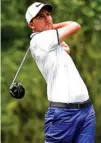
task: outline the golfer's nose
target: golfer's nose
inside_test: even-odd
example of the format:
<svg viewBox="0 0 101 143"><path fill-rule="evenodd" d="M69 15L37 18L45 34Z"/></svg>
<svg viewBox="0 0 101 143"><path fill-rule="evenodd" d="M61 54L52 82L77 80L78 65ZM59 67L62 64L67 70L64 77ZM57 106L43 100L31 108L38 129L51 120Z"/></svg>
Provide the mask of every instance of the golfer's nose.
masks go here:
<svg viewBox="0 0 101 143"><path fill-rule="evenodd" d="M49 16L47 15L45 15L45 20L48 21L49 21Z"/></svg>

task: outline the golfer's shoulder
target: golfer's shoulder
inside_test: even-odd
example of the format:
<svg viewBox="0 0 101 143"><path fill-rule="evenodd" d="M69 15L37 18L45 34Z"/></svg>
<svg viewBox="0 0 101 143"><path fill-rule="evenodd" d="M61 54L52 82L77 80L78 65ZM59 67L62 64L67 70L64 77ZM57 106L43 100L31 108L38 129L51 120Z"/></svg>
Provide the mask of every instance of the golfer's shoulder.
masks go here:
<svg viewBox="0 0 101 143"><path fill-rule="evenodd" d="M38 40L39 38L40 40L40 33L38 32L34 33L32 33L30 37L31 39L30 41L30 45L34 45L32 44L36 45L35 44Z"/></svg>
<svg viewBox="0 0 101 143"><path fill-rule="evenodd" d="M41 43L39 44L46 42L50 40L51 42L52 36L53 38L55 34L56 36L56 30L47 30L45 31L44 31L32 34L30 43L33 44L33 43L36 44L34 43L38 44Z"/></svg>

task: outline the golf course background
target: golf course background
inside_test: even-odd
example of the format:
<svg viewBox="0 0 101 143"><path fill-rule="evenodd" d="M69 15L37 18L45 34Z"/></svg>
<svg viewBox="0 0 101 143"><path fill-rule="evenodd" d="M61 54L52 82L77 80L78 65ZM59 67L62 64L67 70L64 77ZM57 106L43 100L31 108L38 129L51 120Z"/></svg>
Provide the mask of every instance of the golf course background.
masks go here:
<svg viewBox="0 0 101 143"><path fill-rule="evenodd" d="M32 58L30 52L28 55L17 77L16 81L21 82L24 86L26 91L24 99L17 100L13 98L9 95L9 87L11 83L27 50L29 46L31 30L27 25L25 18L25 13L28 6L35 2L34 0L1 0L1 116L1 143L44 143L44 116L49 104L47 98L46 83ZM101 0L40 0L40 2L49 3L54 5L54 10L52 13L54 23L65 21L75 21L81 24L81 29L78 33L73 36L69 37L66 41L69 46L70 46L71 52L70 54L75 64L88 88L89 94L95 109L96 113L96 132L95 143L101 143Z"/></svg>

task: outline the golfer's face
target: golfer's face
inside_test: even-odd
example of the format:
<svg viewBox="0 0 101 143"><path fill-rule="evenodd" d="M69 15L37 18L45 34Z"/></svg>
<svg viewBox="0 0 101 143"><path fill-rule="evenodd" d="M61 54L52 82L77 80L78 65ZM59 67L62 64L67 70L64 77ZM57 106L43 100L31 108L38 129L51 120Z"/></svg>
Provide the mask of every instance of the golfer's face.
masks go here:
<svg viewBox="0 0 101 143"><path fill-rule="evenodd" d="M45 9L42 9L38 14L32 21L34 27L34 31L40 32L41 31L53 29L52 19L51 15L49 11Z"/></svg>

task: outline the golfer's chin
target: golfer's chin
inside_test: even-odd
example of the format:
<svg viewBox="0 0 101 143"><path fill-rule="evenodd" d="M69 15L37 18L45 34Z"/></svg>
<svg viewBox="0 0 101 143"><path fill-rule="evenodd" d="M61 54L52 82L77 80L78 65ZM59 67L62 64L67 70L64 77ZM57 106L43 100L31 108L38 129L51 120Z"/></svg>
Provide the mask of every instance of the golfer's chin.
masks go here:
<svg viewBox="0 0 101 143"><path fill-rule="evenodd" d="M53 29L52 25L46 25L45 30L52 30Z"/></svg>

